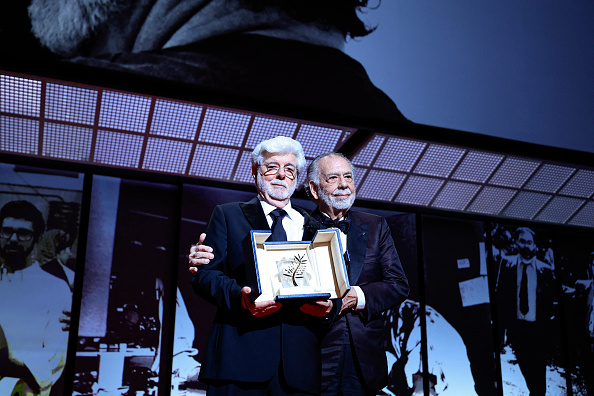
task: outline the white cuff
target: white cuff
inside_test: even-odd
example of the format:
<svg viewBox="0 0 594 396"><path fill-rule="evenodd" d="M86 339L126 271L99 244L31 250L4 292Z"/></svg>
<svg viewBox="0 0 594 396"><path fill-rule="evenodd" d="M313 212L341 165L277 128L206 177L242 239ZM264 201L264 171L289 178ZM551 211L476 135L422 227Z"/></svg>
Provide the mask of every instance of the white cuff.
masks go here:
<svg viewBox="0 0 594 396"><path fill-rule="evenodd" d="M357 304L355 308L355 310L360 310L364 309L366 305L365 296L362 290L359 286L352 286L352 288L355 292L357 296Z"/></svg>

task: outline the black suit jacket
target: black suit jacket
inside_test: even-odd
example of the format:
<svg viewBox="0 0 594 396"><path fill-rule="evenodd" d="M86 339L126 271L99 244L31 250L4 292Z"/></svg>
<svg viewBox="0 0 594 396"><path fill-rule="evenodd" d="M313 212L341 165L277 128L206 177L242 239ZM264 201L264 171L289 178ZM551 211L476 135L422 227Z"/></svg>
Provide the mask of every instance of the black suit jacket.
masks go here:
<svg viewBox="0 0 594 396"><path fill-rule="evenodd" d="M515 339L515 331L518 324L517 309L518 304L517 289L518 278L517 273L518 266L521 261L521 256L515 255L502 257L500 264L500 268L497 280L496 290L497 302L499 309L500 333L507 329L510 342L522 342ZM554 273L552 267L540 260L535 259L537 279L536 286L536 324L543 330L541 334L533 334L534 338L550 331L547 326L551 325L556 313L556 289ZM503 334L499 335L503 338Z"/></svg>
<svg viewBox="0 0 594 396"><path fill-rule="evenodd" d="M244 257L242 242L249 237L250 230L270 230L259 200L255 198L247 203L233 203L217 206L212 215L207 231L207 237L204 243L212 247L215 258L207 265L200 266L192 278L192 284L196 293L218 307L207 345L200 373L200 379L207 383L211 380L222 380L252 382L263 382L271 379L278 369L281 362L287 383L294 388L313 393L319 393L321 368L320 357L320 341L329 324L328 318L317 318L300 311L298 306L285 306L273 314L258 319L240 306L241 289L246 283ZM316 222L302 209L293 207L305 217L303 240L311 240L318 227Z"/></svg>
<svg viewBox="0 0 594 396"><path fill-rule="evenodd" d="M344 338L345 331L349 330L352 337L356 359L360 364L365 384L370 389L380 389L387 385L388 375L386 354L383 345L383 327L382 312L398 307L408 295L409 291L408 281L401 264L387 222L380 216L349 210L347 216L352 222L347 234L347 248L350 258L348 269L349 283L360 287L365 294L366 308L360 311L350 311L338 318L322 342L323 370L323 384L327 383L336 374L336 366ZM311 215L320 220L322 215L317 208Z"/></svg>

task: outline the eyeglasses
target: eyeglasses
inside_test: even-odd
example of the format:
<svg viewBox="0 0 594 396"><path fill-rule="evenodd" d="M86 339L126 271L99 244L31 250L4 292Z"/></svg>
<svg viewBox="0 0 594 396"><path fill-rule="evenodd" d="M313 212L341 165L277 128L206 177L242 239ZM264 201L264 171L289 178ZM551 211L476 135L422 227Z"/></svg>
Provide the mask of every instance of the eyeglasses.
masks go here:
<svg viewBox="0 0 594 396"><path fill-rule="evenodd" d="M260 167L265 170L262 174L267 176L279 174L281 168L283 169L286 177L293 180L297 177L297 169L292 165L281 166L274 163L264 164Z"/></svg>
<svg viewBox="0 0 594 396"><path fill-rule="evenodd" d="M0 237L4 239L10 239L15 234L16 234L18 241L24 242L32 240L33 236L33 232L30 230L21 228L17 229L12 228L8 227L2 227L0 230Z"/></svg>

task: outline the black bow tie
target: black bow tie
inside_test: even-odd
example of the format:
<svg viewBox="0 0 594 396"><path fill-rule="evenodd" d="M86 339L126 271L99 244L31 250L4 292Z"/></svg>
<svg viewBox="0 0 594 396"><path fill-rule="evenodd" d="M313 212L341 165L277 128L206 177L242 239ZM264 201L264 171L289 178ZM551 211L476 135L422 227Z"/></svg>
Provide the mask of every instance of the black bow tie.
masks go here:
<svg viewBox="0 0 594 396"><path fill-rule="evenodd" d="M327 228L339 228L343 233L347 234L348 230L350 226L350 219L338 220L333 220L328 217L323 216L325 217L322 220L322 224Z"/></svg>

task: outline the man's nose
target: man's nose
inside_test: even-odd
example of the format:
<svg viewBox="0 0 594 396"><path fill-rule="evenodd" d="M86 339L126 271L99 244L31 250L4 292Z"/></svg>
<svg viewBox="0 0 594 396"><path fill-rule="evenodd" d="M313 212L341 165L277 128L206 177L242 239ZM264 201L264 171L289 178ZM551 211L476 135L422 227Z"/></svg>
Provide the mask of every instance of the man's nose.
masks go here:
<svg viewBox="0 0 594 396"><path fill-rule="evenodd" d="M344 176L340 176L338 182L338 187L341 188L346 188L348 187L348 183L345 177Z"/></svg>
<svg viewBox="0 0 594 396"><path fill-rule="evenodd" d="M9 240L12 241L18 242L17 232L16 234L16 232L12 232L11 236L10 236Z"/></svg>
<svg viewBox="0 0 594 396"><path fill-rule="evenodd" d="M277 174L277 178L282 179L284 179L286 177L286 173L284 167L279 167Z"/></svg>

